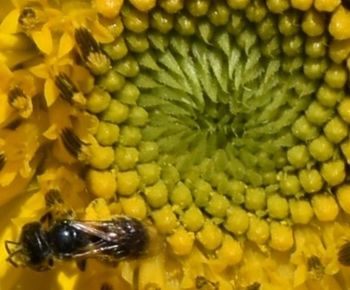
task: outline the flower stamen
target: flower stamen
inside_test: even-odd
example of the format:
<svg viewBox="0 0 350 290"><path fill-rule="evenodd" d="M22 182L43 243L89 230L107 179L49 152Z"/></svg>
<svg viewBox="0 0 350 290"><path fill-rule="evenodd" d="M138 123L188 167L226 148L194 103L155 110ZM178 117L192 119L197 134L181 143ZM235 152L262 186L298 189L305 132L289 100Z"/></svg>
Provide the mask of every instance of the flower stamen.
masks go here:
<svg viewBox="0 0 350 290"><path fill-rule="evenodd" d="M318 257L314 255L313 255L308 258L307 263L308 271L312 273L314 277L314 278L318 280L322 278L324 271L324 267Z"/></svg>
<svg viewBox="0 0 350 290"><path fill-rule="evenodd" d="M74 133L72 129L68 128L64 128L62 132L61 138L64 146L70 154L74 156L74 157L78 157L78 155L81 151L81 149L84 144L84 142L80 140L78 136Z"/></svg>
<svg viewBox="0 0 350 290"><path fill-rule="evenodd" d="M60 92L60 96L66 101L72 104L74 100L74 94L78 93L78 90L74 84L70 79L65 73L59 73L59 75L55 77L55 83L58 88Z"/></svg>
<svg viewBox="0 0 350 290"><path fill-rule="evenodd" d="M202 276L197 276L195 281L196 289L203 289L214 290L218 290L219 288L219 283L217 282L213 282L209 280Z"/></svg>
<svg viewBox="0 0 350 290"><path fill-rule="evenodd" d="M31 31L38 28L39 24L44 23L39 19L38 15L39 14L35 11L38 10L31 7L24 7L19 17L18 22L23 30L26 31Z"/></svg>
<svg viewBox="0 0 350 290"><path fill-rule="evenodd" d="M27 95L24 92L20 87L16 86L9 90L8 97L8 101L11 106L18 111L19 115L24 118L28 118L31 114L33 110L33 106L31 98Z"/></svg>
<svg viewBox="0 0 350 290"><path fill-rule="evenodd" d="M99 75L106 73L110 69L111 65L110 59L107 55L102 49L100 45L86 28L78 28L75 32L75 38L81 52L82 58L86 65L94 74Z"/></svg>

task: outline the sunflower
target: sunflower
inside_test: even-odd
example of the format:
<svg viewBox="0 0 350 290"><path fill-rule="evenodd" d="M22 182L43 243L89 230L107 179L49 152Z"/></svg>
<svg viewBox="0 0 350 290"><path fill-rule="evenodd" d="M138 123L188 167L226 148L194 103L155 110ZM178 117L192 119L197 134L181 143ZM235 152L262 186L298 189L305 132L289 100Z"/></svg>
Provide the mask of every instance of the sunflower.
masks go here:
<svg viewBox="0 0 350 290"><path fill-rule="evenodd" d="M200 289L210 290L345 289L350 288L350 183L347 174L350 161L349 125L350 121L350 3L345 0L109 0L13 0L3 1L0 13L0 169L1 243L18 242L24 224L42 221L49 211L70 213L78 220L104 221L125 216L141 221L150 238L144 254L138 258L123 257L112 265L100 259L88 259L84 269L73 259L55 259L51 271L35 272L22 260L16 268L10 263L0 263L1 289L90 289L94 290L129 289L151 290ZM52 191L60 195L58 204L52 205L47 197ZM0 247L0 255L5 261L12 250Z"/></svg>

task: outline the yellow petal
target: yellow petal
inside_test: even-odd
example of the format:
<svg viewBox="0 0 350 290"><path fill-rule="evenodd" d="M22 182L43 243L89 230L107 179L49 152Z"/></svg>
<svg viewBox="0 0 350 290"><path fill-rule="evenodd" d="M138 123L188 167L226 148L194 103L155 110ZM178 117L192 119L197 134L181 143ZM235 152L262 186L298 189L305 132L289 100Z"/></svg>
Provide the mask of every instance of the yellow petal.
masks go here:
<svg viewBox="0 0 350 290"><path fill-rule="evenodd" d="M44 92L46 102L48 107L50 107L56 100L58 96L58 91L54 83L51 79L47 79L45 83Z"/></svg>
<svg viewBox="0 0 350 290"><path fill-rule="evenodd" d="M57 278L58 285L62 285L64 288L65 289L74 289L77 281L78 276L76 275L71 275L71 273L68 274L64 272L59 272Z"/></svg>
<svg viewBox="0 0 350 290"><path fill-rule="evenodd" d="M14 51L16 50L7 50L5 51L0 51L0 63L6 64L9 68L12 68L20 64L30 60L37 56L37 52L30 50Z"/></svg>
<svg viewBox="0 0 350 290"><path fill-rule="evenodd" d="M68 53L73 49L74 45L74 41L72 37L67 33L64 33L61 37L60 39L58 53L58 57L60 58L62 57Z"/></svg>
<svg viewBox="0 0 350 290"><path fill-rule="evenodd" d="M13 171L11 172L4 172L0 177L0 186L3 187L7 187L12 183L15 178L17 174L17 172L13 172Z"/></svg>
<svg viewBox="0 0 350 290"><path fill-rule="evenodd" d="M21 206L21 211L19 215L22 219L25 218L29 218L36 217L39 212L45 208L45 199L43 195L38 192L31 195L30 196L26 201L25 206Z"/></svg>
<svg viewBox="0 0 350 290"><path fill-rule="evenodd" d="M54 124L50 126L49 129L46 130L43 134L47 139L52 140L56 140L59 135L58 129L56 125L57 124Z"/></svg>
<svg viewBox="0 0 350 290"><path fill-rule="evenodd" d="M44 64L39 64L39 65L31 67L30 69L30 73L31 72L36 76L43 79L48 79L49 77L49 73L46 65Z"/></svg>
<svg viewBox="0 0 350 290"><path fill-rule="evenodd" d="M74 62L73 58L68 55L67 55L62 58L58 60L57 59L56 65L59 67L66 66L70 66L77 65Z"/></svg>
<svg viewBox="0 0 350 290"><path fill-rule="evenodd" d="M13 77L13 73L11 71L5 64L1 63L0 64L0 77L1 81L0 84L0 88L2 91L6 91L8 89L9 83L12 77Z"/></svg>
<svg viewBox="0 0 350 290"><path fill-rule="evenodd" d="M52 52L53 46L53 42L51 32L48 27L47 25L44 25L41 31L36 31L32 33L32 37L35 43L40 50L46 54L50 54Z"/></svg>
<svg viewBox="0 0 350 290"><path fill-rule="evenodd" d="M31 161L25 161L22 166L19 171L20 175L25 178L29 178L32 174L33 173L33 169L31 167L29 162Z"/></svg>
<svg viewBox="0 0 350 290"><path fill-rule="evenodd" d="M20 14L19 9L14 9L16 10L12 10L3 20L0 25L0 31L6 33L13 33L17 32L18 26L18 19Z"/></svg>
<svg viewBox="0 0 350 290"><path fill-rule="evenodd" d="M72 76L71 76L74 83L78 86L79 90L83 93L87 93L91 92L94 87L94 79L86 68L78 65L74 65L72 71Z"/></svg>
<svg viewBox="0 0 350 290"><path fill-rule="evenodd" d="M9 117L12 113L13 112L13 108L9 105L7 99L7 95L5 94L0 94L0 124L1 124L6 121L7 121Z"/></svg>

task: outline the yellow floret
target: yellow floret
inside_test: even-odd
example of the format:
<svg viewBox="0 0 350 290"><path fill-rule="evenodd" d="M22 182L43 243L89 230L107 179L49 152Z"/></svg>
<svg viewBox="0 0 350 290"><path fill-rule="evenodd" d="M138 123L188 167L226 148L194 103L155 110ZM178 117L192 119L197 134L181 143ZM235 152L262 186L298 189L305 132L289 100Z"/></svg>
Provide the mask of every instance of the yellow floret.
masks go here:
<svg viewBox="0 0 350 290"><path fill-rule="evenodd" d="M294 223L299 224L308 224L311 220L314 214L311 206L309 202L305 200L290 200L289 203L290 210L292 219Z"/></svg>
<svg viewBox="0 0 350 290"><path fill-rule="evenodd" d="M116 17L119 13L124 1L122 0L107 0L109 1L103 0L94 0L97 11L105 17L108 18L112 18Z"/></svg>
<svg viewBox="0 0 350 290"><path fill-rule="evenodd" d="M269 224L263 219L259 219L259 218L255 216L251 216L250 218L250 222L249 227L247 234L247 238L252 241L258 244L264 244L267 240L269 237L269 231L270 233Z"/></svg>
<svg viewBox="0 0 350 290"><path fill-rule="evenodd" d="M278 250L279 251L286 251L290 249L293 246L294 242L293 235L293 231L291 227L282 224L277 222L272 222L270 225L270 246L274 249Z"/></svg>
<svg viewBox="0 0 350 290"><path fill-rule="evenodd" d="M86 207L85 212L85 219L88 220L109 220L111 217L111 213L109 208L105 199L101 198L98 198L94 200Z"/></svg>
<svg viewBox="0 0 350 290"><path fill-rule="evenodd" d="M313 0L291 0L291 3L292 7L293 7L300 10L305 11L309 10L313 3Z"/></svg>
<svg viewBox="0 0 350 290"><path fill-rule="evenodd" d="M178 224L177 218L176 217L171 207L167 205L162 208L158 210L154 210L152 213L152 217L154 221L156 228L162 233L171 233L175 228Z"/></svg>
<svg viewBox="0 0 350 290"><path fill-rule="evenodd" d="M339 5L341 1L339 0L315 0L314 5L316 9L320 11L331 12L336 9L338 5Z"/></svg>
<svg viewBox="0 0 350 290"><path fill-rule="evenodd" d="M339 187L336 192L337 199L340 206L347 214L350 214L350 185L348 184L344 184Z"/></svg>
<svg viewBox="0 0 350 290"><path fill-rule="evenodd" d="M113 148L109 146L105 147L103 146L93 145L89 147L89 155L88 160L91 166L97 169L101 170L106 169L110 167L114 161L114 152Z"/></svg>
<svg viewBox="0 0 350 290"><path fill-rule="evenodd" d="M220 261L221 262L228 265L235 265L239 263L242 260L243 256L243 250L241 244L231 236L226 234L223 239L222 245L221 246L217 251L217 256Z"/></svg>
<svg viewBox="0 0 350 290"><path fill-rule="evenodd" d="M128 171L124 172L118 172L117 175L118 188L117 190L118 194L125 196L129 196L136 192L139 187L140 182L140 178L137 172L135 171Z"/></svg>
<svg viewBox="0 0 350 290"><path fill-rule="evenodd" d="M204 223L204 224L203 228L198 232L196 238L197 236L198 241L203 245L205 249L212 250L214 250L220 246L222 241L223 236L222 232L219 227L214 224L210 221L209 220Z"/></svg>
<svg viewBox="0 0 350 290"><path fill-rule="evenodd" d="M130 0L131 4L136 8L141 11L146 12L150 10L155 6L156 2L156 0Z"/></svg>
<svg viewBox="0 0 350 290"><path fill-rule="evenodd" d="M165 261L164 255L160 254L160 255L150 257L146 259L141 263L138 276L138 282L137 289L144 290L151 290L164 289L166 281L165 280L166 275L165 274L165 269L164 265Z"/></svg>
<svg viewBox="0 0 350 290"><path fill-rule="evenodd" d="M339 208L334 197L330 195L322 194L318 194L312 197L312 204L314 212L318 220L325 222L328 221L333 221L337 216L339 212Z"/></svg>
<svg viewBox="0 0 350 290"><path fill-rule="evenodd" d="M269 10L274 13L282 13L289 8L289 1L287 0L267 0L266 3Z"/></svg>
<svg viewBox="0 0 350 290"><path fill-rule="evenodd" d="M129 198L121 198L120 202L124 213L125 213L125 215L133 217L142 220L146 218L147 212L147 206L144 200L141 196L137 195L135 195Z"/></svg>
<svg viewBox="0 0 350 290"><path fill-rule="evenodd" d="M109 171L98 171L90 169L87 175L87 184L89 191L97 197L101 197L107 199L113 198L115 194L117 189L117 184L115 176L113 172Z"/></svg>
<svg viewBox="0 0 350 290"><path fill-rule="evenodd" d="M338 7L338 8L332 15L328 29L331 35L336 39L341 39L339 40L350 38L350 28L349 30L350 24L350 11L341 6Z"/></svg>
<svg viewBox="0 0 350 290"><path fill-rule="evenodd" d="M176 255L182 256L187 255L191 253L194 241L194 235L192 232L188 232L184 229L180 227L180 228L176 229L174 233L170 236L167 239L167 241Z"/></svg>

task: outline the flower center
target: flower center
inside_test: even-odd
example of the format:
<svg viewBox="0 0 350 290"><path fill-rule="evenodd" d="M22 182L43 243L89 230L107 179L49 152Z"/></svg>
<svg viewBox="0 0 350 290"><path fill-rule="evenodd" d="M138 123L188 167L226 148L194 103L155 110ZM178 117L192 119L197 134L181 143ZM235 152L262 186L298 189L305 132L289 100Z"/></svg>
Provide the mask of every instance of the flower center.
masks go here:
<svg viewBox="0 0 350 290"><path fill-rule="evenodd" d="M315 83L305 77L302 71L302 63L298 63L298 58L294 57L294 65L285 65L280 57L276 59L270 50L264 54L262 48L266 43L258 39L256 34L251 28L244 32L245 38L236 38L224 30L216 33L209 43L205 39L183 36L175 34L171 37L168 47L163 47L154 39L152 48L140 55L139 60L141 69L136 81L141 93L139 104L145 108L150 115L149 125L143 130L144 139L154 141L159 144L162 153L176 162L177 158L183 154L187 169L200 164L204 159L216 156L218 150L222 156L221 161L226 160L227 164L224 168L234 178L256 186L264 185L263 176L266 172L276 171L281 167L280 160L285 158L287 149L297 144L298 140L293 134L292 126L311 101L311 95L315 89Z"/></svg>

